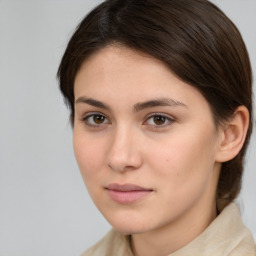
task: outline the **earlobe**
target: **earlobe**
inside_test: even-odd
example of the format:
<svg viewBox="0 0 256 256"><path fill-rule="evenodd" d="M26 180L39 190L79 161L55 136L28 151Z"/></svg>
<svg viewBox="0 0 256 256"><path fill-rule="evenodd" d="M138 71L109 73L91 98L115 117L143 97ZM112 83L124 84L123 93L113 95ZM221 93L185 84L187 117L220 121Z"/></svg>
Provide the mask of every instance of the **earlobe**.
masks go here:
<svg viewBox="0 0 256 256"><path fill-rule="evenodd" d="M244 106L239 106L234 113L234 114L230 120L221 128L221 139L219 147L216 158L216 162L224 162L228 161L232 159L239 153L243 146L246 136L248 128L249 122L249 114L248 109Z"/></svg>

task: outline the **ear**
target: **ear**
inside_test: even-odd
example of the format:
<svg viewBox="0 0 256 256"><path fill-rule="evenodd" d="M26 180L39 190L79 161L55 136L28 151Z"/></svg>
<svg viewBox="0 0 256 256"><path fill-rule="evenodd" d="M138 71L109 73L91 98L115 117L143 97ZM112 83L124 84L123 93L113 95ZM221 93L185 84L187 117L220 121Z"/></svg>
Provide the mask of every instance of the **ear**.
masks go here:
<svg viewBox="0 0 256 256"><path fill-rule="evenodd" d="M249 114L248 109L244 106L239 106L236 110L231 118L224 126L220 128L220 143L216 157L216 162L225 162L230 160L234 158L240 151L241 150L245 140L249 124Z"/></svg>

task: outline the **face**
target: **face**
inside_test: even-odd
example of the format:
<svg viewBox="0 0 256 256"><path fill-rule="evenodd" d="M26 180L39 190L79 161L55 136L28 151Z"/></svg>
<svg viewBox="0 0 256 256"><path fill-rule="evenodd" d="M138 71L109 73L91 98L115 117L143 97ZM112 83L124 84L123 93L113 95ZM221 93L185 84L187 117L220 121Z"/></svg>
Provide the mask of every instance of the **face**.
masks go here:
<svg viewBox="0 0 256 256"><path fill-rule="evenodd" d="M145 54L123 47L109 46L100 50L85 61L76 76L74 90L75 95L74 144L75 155L83 178L87 188L95 204L101 212L114 228L124 233L142 233L168 227L173 227L179 223L187 223L200 220L200 216L215 207L215 196L220 166L215 160L218 151L219 137L208 103L198 90L180 80L161 62Z"/></svg>

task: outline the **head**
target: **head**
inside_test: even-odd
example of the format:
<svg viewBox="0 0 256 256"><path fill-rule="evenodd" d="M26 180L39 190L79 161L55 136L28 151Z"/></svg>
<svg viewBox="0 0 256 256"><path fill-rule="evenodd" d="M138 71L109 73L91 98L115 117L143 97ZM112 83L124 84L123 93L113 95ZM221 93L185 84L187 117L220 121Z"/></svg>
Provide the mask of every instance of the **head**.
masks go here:
<svg viewBox="0 0 256 256"><path fill-rule="evenodd" d="M106 0L87 15L78 26L68 45L59 67L58 73L60 88L71 111L71 123L75 124L75 102L76 98L75 91L76 83L82 82L81 74L88 75L88 68L85 73L86 65L97 67L96 63L104 64L104 60L100 59L101 53L107 61L112 59L114 48L121 57L128 54L123 60L131 58L132 60L126 65L130 68L129 63L144 63L139 58L148 58L150 62L158 63L162 69L170 70L170 81L178 80L177 84L181 83L189 88L188 92L202 98L207 104L217 135L219 130L224 131L241 108L246 109L248 116L245 134L240 147L232 156L219 158L220 171L217 178L214 201L215 199L220 210L236 198L240 190L243 170L243 162L252 129L252 77L249 59L246 48L239 32L235 26L216 6L205 0ZM202 103L201 108L207 109ZM154 88L156 95L158 88Z"/></svg>

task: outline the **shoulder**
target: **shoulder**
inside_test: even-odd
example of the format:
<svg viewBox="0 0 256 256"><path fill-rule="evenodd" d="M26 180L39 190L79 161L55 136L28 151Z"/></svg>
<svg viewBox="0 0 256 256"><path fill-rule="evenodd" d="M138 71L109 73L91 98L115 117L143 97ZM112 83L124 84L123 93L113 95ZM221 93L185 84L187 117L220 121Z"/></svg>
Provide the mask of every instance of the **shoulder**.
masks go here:
<svg viewBox="0 0 256 256"><path fill-rule="evenodd" d="M256 249L254 240L252 234L248 228L244 224L241 217L239 207L234 203L232 203L225 208L217 226L219 229L225 227L226 227L226 230L221 232L219 230L218 234L223 234L223 245L227 251L227 255L234 256L246 255L249 256L256 256Z"/></svg>
<svg viewBox="0 0 256 256"><path fill-rule="evenodd" d="M94 245L85 251L81 256L123 256L123 255L127 256L131 255L128 239L128 237L123 235L112 229L99 241Z"/></svg>
<svg viewBox="0 0 256 256"><path fill-rule="evenodd" d="M256 256L255 244L251 233L245 225L243 224L238 207L233 203L232 203L226 207L215 220L211 223L207 229L196 238L187 245L169 256L193 256L197 255L210 256Z"/></svg>

